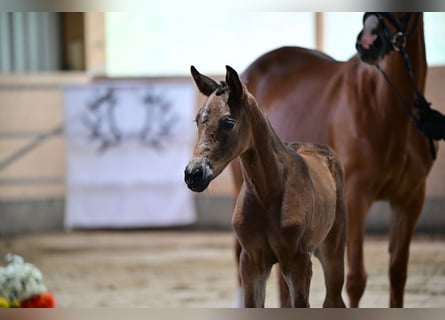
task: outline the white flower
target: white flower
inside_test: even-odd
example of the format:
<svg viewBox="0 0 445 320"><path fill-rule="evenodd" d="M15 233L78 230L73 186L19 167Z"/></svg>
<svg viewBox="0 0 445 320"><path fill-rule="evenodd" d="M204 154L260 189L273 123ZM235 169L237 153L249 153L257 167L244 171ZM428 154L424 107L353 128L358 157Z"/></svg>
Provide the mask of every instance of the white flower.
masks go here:
<svg viewBox="0 0 445 320"><path fill-rule="evenodd" d="M44 286L42 273L32 263L25 263L22 257L8 253L5 258L8 263L6 267L0 267L0 296L1 296L11 301L19 300L20 301L30 298L35 295L47 292L47 288Z"/></svg>

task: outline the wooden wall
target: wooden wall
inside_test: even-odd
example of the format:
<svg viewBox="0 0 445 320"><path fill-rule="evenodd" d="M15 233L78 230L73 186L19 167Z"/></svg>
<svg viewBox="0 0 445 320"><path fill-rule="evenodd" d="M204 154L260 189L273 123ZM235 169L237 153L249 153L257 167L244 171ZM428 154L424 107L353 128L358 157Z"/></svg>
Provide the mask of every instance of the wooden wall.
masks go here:
<svg viewBox="0 0 445 320"><path fill-rule="evenodd" d="M71 84L83 84L91 81L85 73L57 73L53 74L19 75L0 75L0 163L4 163L11 155L31 144L44 134L63 126L63 86ZM58 133L43 139L30 151L0 170L0 217L3 213L1 204L16 202L55 199L64 199L65 193L65 142L63 133ZM442 140L439 150L438 158L427 181L427 200L440 200L440 206L435 205L436 211L441 211L445 200L445 147ZM226 199L220 210L230 213L232 184L229 169L212 183L208 190L196 196L199 203L207 203L211 208L212 199ZM426 96L432 103L434 108L445 114L445 92L443 85L445 78L445 67L438 67L429 69L427 81ZM202 102L202 97L198 97L197 108ZM442 217L445 224L445 216L437 213L436 217ZM205 219L213 219L208 214ZM198 210L206 210L201 206ZM57 214L63 215L63 211Z"/></svg>

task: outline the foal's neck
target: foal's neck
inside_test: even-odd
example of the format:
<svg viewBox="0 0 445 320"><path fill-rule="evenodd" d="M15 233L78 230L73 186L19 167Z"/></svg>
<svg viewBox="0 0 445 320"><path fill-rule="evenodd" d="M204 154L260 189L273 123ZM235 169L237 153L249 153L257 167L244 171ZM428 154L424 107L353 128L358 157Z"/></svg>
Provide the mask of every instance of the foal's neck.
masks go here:
<svg viewBox="0 0 445 320"><path fill-rule="evenodd" d="M273 129L263 112L256 102L251 104L248 109L249 122L251 123L252 139L249 147L244 153L240 155L243 175L244 180L248 189L256 195L262 202L266 203L276 195L281 193L283 188L283 182L286 175L286 165L289 155L287 146L281 141Z"/></svg>

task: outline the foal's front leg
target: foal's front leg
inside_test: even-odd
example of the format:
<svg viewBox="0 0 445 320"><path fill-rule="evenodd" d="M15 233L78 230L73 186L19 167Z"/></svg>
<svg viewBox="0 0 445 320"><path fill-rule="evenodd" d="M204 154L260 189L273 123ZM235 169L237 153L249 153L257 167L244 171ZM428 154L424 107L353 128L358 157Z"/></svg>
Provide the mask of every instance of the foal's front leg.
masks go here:
<svg viewBox="0 0 445 320"><path fill-rule="evenodd" d="M249 308L255 307L256 308L264 308L265 302L266 283L271 271L272 265L263 258L257 256L249 255L246 251L242 250L240 257L240 270L241 282L243 293L244 307Z"/></svg>

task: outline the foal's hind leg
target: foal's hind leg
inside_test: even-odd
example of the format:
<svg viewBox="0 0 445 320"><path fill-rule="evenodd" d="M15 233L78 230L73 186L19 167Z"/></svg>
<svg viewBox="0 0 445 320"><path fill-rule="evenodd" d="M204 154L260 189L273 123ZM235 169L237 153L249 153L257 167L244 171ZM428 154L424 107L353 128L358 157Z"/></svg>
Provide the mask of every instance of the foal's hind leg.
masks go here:
<svg viewBox="0 0 445 320"><path fill-rule="evenodd" d="M334 235L335 231L331 236L328 236L324 242L320 245L319 250L316 254L320 261L323 269L326 291L326 296L323 305L324 308L332 308L337 307L344 308L345 306L342 296L342 291L344 283L344 247L338 245L338 235Z"/></svg>
<svg viewBox="0 0 445 320"><path fill-rule="evenodd" d="M348 208L348 215L347 250L348 272L347 276L346 287L349 298L349 306L353 308L357 308L366 286L367 276L365 269L364 262L363 246L364 240L364 228L366 215L371 205L372 201L366 197L365 198L366 192L362 192L360 186L353 183L353 181L346 185L349 192L346 193Z"/></svg>
<svg viewBox="0 0 445 320"><path fill-rule="evenodd" d="M280 262L282 268L281 269L283 277L287 285L289 294L290 307L309 307L309 294L312 275L312 264L310 254L306 252L298 252L287 261Z"/></svg>
<svg viewBox="0 0 445 320"><path fill-rule="evenodd" d="M390 247L389 245L390 259L389 273L390 279L390 307L403 307L404 293L407 276L407 272L409 256L409 250L410 244L415 227L423 206L425 193L425 186L421 185L412 195L403 198L403 200L395 201L391 201L392 217L390 229Z"/></svg>
<svg viewBox="0 0 445 320"><path fill-rule="evenodd" d="M337 203L336 215L336 219L326 238L319 247L316 255L319 259L322 265L324 275L326 290L326 296L322 307L345 307L342 297L342 292L344 281L345 268L344 266L346 237L347 227L347 217L346 206L344 200L343 195L339 195L340 197Z"/></svg>
<svg viewBox="0 0 445 320"><path fill-rule="evenodd" d="M278 279L279 291L280 307L283 308L290 308L292 305L289 292L288 286L284 277L281 270L281 265L278 269Z"/></svg>
<svg viewBox="0 0 445 320"><path fill-rule="evenodd" d="M236 299L235 303L235 307L240 308L244 306L243 292L242 289L242 283L240 271L240 259L242 248L237 237L235 235L234 240L235 256L236 264L238 272L237 273L238 287Z"/></svg>

